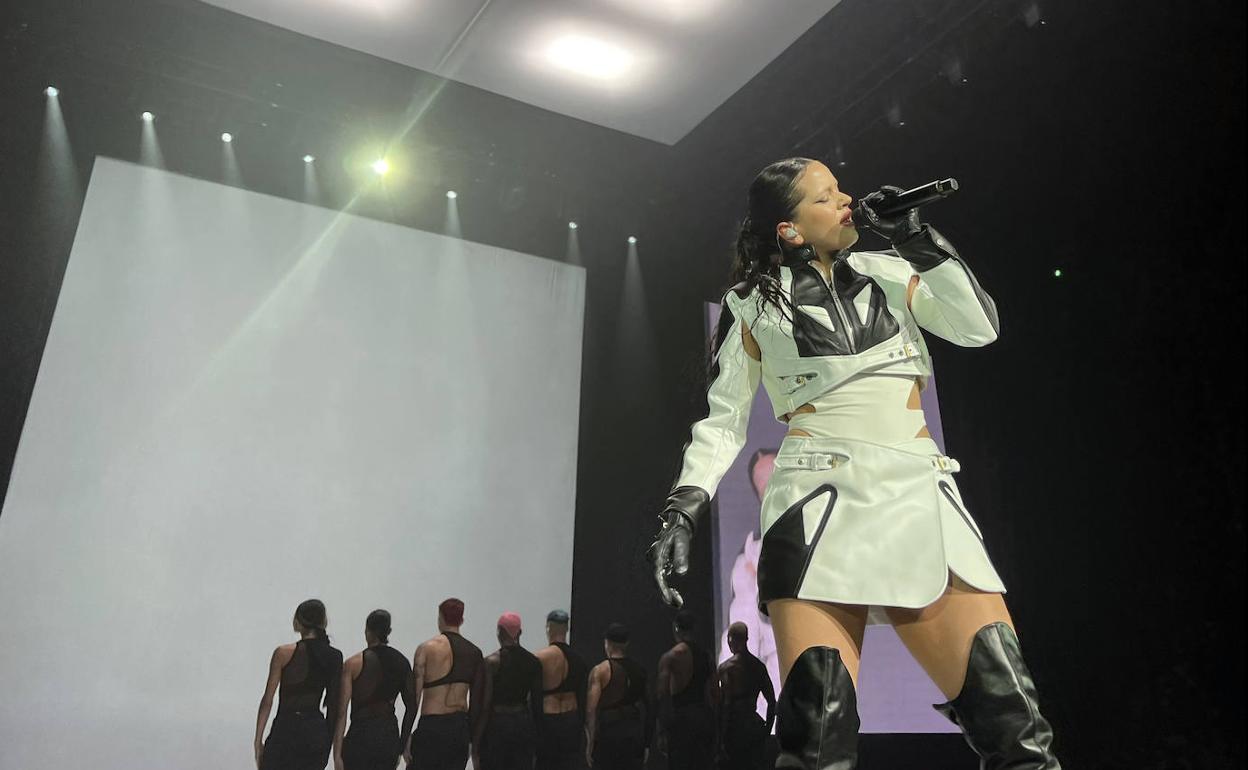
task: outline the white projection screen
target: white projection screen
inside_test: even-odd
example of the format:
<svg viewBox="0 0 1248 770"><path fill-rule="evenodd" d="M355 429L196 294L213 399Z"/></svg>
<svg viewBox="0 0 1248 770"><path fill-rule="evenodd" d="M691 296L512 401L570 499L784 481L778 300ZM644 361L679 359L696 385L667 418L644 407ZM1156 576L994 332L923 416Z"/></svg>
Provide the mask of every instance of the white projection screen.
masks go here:
<svg viewBox="0 0 1248 770"><path fill-rule="evenodd" d="M435 632L436 604L452 594L467 602L465 635L489 652L499 612L521 612L530 646L543 640L544 614L570 600L585 272L578 267L101 158L94 169L27 417L0 522L0 769L80 767L204 770L250 767L255 714L273 647L294 640L290 619L299 600L318 596L329 606L331 638L348 655L362 649L365 614L379 606L394 613L393 645L407 654Z"/></svg>

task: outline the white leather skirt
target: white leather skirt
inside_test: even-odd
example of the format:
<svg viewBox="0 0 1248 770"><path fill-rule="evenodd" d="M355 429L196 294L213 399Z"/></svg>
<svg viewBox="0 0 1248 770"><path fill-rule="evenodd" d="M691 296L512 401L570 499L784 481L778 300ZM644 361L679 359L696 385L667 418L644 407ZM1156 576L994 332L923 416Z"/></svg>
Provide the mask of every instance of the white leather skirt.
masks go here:
<svg viewBox="0 0 1248 770"><path fill-rule="evenodd" d="M762 544L758 562L759 604L764 613L767 601L790 598L875 607L921 608L932 603L944 593L951 571L972 587L986 592L1005 593L1005 588L987 554L981 534L961 498L953 474L959 470L957 462L940 454L933 440L923 437L891 446L850 439L789 437L783 441L761 505Z"/></svg>

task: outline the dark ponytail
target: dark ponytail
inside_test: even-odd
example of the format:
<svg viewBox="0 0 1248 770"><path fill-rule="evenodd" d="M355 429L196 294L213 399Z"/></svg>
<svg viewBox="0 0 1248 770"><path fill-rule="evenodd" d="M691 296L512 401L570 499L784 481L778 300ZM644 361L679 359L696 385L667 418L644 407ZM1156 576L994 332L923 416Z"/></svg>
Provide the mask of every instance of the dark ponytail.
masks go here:
<svg viewBox="0 0 1248 770"><path fill-rule="evenodd" d="M730 279L734 286L744 284L744 293L758 289L760 306L765 303L772 304L786 318L792 322L792 306L781 290L779 282L779 267L782 262L793 257L809 258L809 245L786 251L775 231L776 225L793 217L801 196L795 184L813 160L807 158L795 157L772 163L759 172L749 187L746 216L742 221L735 245L735 256Z"/></svg>
<svg viewBox="0 0 1248 770"><path fill-rule="evenodd" d="M327 612L324 603L317 599L309 599L299 604L295 612L295 620L307 631L312 633L313 641L304 645L310 659L310 665L324 676L326 683L325 703L326 713L332 716L337 713L342 663L341 653L330 645L326 629L327 625Z"/></svg>
<svg viewBox="0 0 1248 770"><path fill-rule="evenodd" d="M324 603L317 599L308 599L298 605L295 614L295 618L304 629L311 632L315 639L328 641L328 636L326 631L327 623L327 612Z"/></svg>
<svg viewBox="0 0 1248 770"><path fill-rule="evenodd" d="M383 609L376 609L367 616L366 623L366 629L382 644L387 644L392 629L391 624L391 614L387 611Z"/></svg>

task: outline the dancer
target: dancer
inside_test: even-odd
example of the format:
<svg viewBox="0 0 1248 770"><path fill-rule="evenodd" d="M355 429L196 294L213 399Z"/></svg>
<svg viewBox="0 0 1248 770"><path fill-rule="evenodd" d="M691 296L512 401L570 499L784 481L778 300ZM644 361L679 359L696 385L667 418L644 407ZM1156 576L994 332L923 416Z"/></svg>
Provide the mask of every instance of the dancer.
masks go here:
<svg viewBox="0 0 1248 770"><path fill-rule="evenodd" d="M709 770L713 763L715 738L714 719L710 703L713 685L714 664L711 655L694 641L694 617L688 610L680 610L674 619L673 630L676 644L660 658L656 689L660 716L660 746L666 748L669 770Z"/></svg>
<svg viewBox="0 0 1248 770"><path fill-rule="evenodd" d="M415 700L419 705L419 721L415 731L408 737L403 759L421 770L463 770L471 755L474 767L480 768L480 759L472 742L474 721L480 708L484 673L481 650L459 634L464 615L464 602L455 598L448 598L439 605L437 623L440 634L418 646L413 659Z"/></svg>
<svg viewBox="0 0 1248 770"><path fill-rule="evenodd" d="M483 770L533 770L536 744L535 715L540 716L542 699L541 666L536 657L519 644L522 631L520 615L507 611L497 621L497 633L500 649L485 658L485 678L483 704L477 732Z"/></svg>
<svg viewBox="0 0 1248 770"><path fill-rule="evenodd" d="M586 762L598 770L640 770L648 760L653 718L648 696L645 669L627 656L630 634L625 625L614 623L607 628L604 641L606 660L591 669L586 710Z"/></svg>
<svg viewBox="0 0 1248 770"><path fill-rule="evenodd" d="M724 297L711 366L707 417L694 425L677 482L662 512L663 526L651 551L660 592L674 606L682 601L666 579L687 572L690 537L707 512L719 481L742 446L753 395L761 379L777 417L789 426L761 507L762 542L758 566L759 600L775 627L784 684L778 706L779 767L843 769L857 765L856 678L869 607L883 608L903 642L949 701L937 708L958 724L986 770L1055 770L1060 767L1002 595L1005 590L953 480L959 464L941 454L925 427L918 394L932 370L921 328L962 346L985 346L998 336L997 308L950 243L911 210L887 218L876 213L900 190L886 187L860 204L864 225L891 240L889 252L849 252L858 237L848 196L826 165L801 157L770 164L751 183L747 214L738 237L733 287Z"/></svg>
<svg viewBox="0 0 1248 770"><path fill-rule="evenodd" d="M387 644L391 629L391 614L382 608L368 614L365 626L366 649L348 659L343 669L339 707L336 715L333 747L335 770L394 770L401 752L403 736L410 731L416 715L411 668L405 656ZM402 731L399 726L394 703L401 694L405 710ZM350 707L350 732L345 733L349 703Z"/></svg>
<svg viewBox="0 0 1248 770"><path fill-rule="evenodd" d="M535 766L537 770L572 770L580 759L584 734L586 701L588 681L588 668L581 657L568 645L569 616L564 610L553 610L547 615L546 626L548 645L535 653L542 668L542 713L538 723L538 742Z"/></svg>
<svg viewBox="0 0 1248 770"><path fill-rule="evenodd" d="M258 770L323 770L328 760L331 744L331 728L321 709L322 698L329 716L337 713L338 688L342 661L342 653L330 645L326 631L327 617L325 605L317 599L308 599L297 606L292 622L293 630L301 636L297 643L278 646L272 655L268 676L258 712L254 743L255 760ZM278 711L267 739L262 738L272 707L274 695L280 686Z"/></svg>
<svg viewBox="0 0 1248 770"><path fill-rule="evenodd" d="M765 766L766 739L774 725L776 701L772 681L765 664L749 651L749 629L744 622L735 622L728 628L728 643L732 656L719 665L718 672L717 769L722 770L759 770ZM759 695L768 703L766 720L757 713Z"/></svg>

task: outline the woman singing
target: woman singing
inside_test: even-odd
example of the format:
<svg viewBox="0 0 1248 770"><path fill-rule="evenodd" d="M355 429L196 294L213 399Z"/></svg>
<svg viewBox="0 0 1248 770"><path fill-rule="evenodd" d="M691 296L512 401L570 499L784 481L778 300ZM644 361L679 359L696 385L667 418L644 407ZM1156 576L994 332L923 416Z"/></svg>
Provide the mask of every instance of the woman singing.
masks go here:
<svg viewBox="0 0 1248 770"><path fill-rule="evenodd" d="M912 210L887 218L876 213L897 187L868 195L861 206L863 225L890 239L892 251L849 252L858 238L848 196L825 164L797 157L769 165L753 180L738 240L732 287L724 297L712 356L707 417L694 424L681 471L661 516L663 526L651 551L658 586L668 604L679 606L682 600L666 579L687 572L690 540L719 483L744 443L751 402L761 379L777 418L789 426L761 505L761 547L757 569L759 604L774 626L784 683L778 705L779 767L846 770L856 766L858 726L855 688L868 613L886 618L947 699L938 709L960 726L986 770L1056 770L1060 767L1003 598L1004 589L954 481L957 462L941 454L925 425L919 394L932 370L921 329L961 346L988 345L998 334L996 307L954 248Z"/></svg>
<svg viewBox="0 0 1248 770"><path fill-rule="evenodd" d="M296 610L292 623L294 631L301 636L297 643L279 646L273 653L266 685L259 707L254 743L256 763L259 770L323 770L329 758L332 734L325 715L321 710L322 697L328 714L336 715L338 686L343 660L341 652L330 645L326 632L327 619L325 606L320 600L310 599L301 603ZM262 743L263 733L280 683L279 707L267 740Z"/></svg>

